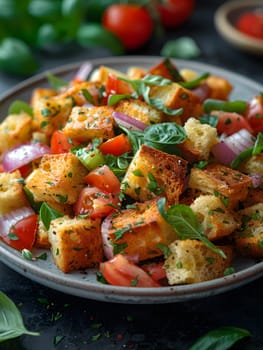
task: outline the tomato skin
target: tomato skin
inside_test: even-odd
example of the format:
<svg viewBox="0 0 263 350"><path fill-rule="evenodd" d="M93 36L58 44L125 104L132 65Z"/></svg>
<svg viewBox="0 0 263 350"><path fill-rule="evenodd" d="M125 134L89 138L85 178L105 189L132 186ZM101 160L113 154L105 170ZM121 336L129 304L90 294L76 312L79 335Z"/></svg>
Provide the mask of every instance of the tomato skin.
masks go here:
<svg viewBox="0 0 263 350"><path fill-rule="evenodd" d="M194 10L195 2L194 0L168 0L164 1L160 1L158 4L157 2L157 7L160 17L161 23L162 23L164 27L170 28L174 28L180 25L186 21L190 16Z"/></svg>
<svg viewBox="0 0 263 350"><path fill-rule="evenodd" d="M110 73L107 78L106 86L105 87L106 91L106 95L115 94L131 94L133 91L130 85L124 81L119 79L113 74Z"/></svg>
<svg viewBox="0 0 263 350"><path fill-rule="evenodd" d="M38 222L38 217L37 213L32 215L28 216L20 220L14 225L11 227L9 235L4 237L3 238L4 241L15 249L20 250L26 249L31 250L34 244L36 237L37 228ZM13 234L18 239L12 239Z"/></svg>
<svg viewBox="0 0 263 350"><path fill-rule="evenodd" d="M129 152L133 149L132 148L128 138L127 135L121 134L120 134L106 141L99 146L100 151L104 154L109 154L117 156L119 156L124 153Z"/></svg>
<svg viewBox="0 0 263 350"><path fill-rule="evenodd" d="M163 262L155 263L156 262L147 264L141 266L141 268L149 274L153 280L158 282L159 281L166 278L166 272L164 268L164 264Z"/></svg>
<svg viewBox="0 0 263 350"><path fill-rule="evenodd" d="M134 4L113 4L108 7L105 11L102 18L102 23L104 27L119 37L123 44L125 48L130 50L138 48L144 45L150 38L154 28L153 20L150 14L146 9L141 6Z"/></svg>
<svg viewBox="0 0 263 350"><path fill-rule="evenodd" d="M81 192L77 201L74 206L74 211L75 215L83 215L87 214L91 218L100 218L105 217L117 210L117 207L119 203L119 198L117 195L103 192L99 188L95 187L85 187Z"/></svg>
<svg viewBox="0 0 263 350"><path fill-rule="evenodd" d="M104 165L100 167L95 169L94 170L89 172L89 174L85 176L84 181L86 183L94 187L96 187L105 192L116 194L120 194L120 187L121 185L119 180L116 176L107 165Z"/></svg>
<svg viewBox="0 0 263 350"><path fill-rule="evenodd" d="M246 129L250 132L253 133L253 131L250 125L245 117L237 113L232 112L218 111L212 111L210 114L218 117L218 122L216 127L219 135L224 134L228 136L242 129Z"/></svg>
<svg viewBox="0 0 263 350"><path fill-rule="evenodd" d="M78 142L72 140L60 130L55 130L51 137L50 144L51 153L54 154L66 153L70 151L70 149L78 144Z"/></svg>
<svg viewBox="0 0 263 350"><path fill-rule="evenodd" d="M240 15L236 23L236 28L241 32L251 37L258 39L263 39L263 12L247 12L241 15Z"/></svg>
<svg viewBox="0 0 263 350"><path fill-rule="evenodd" d="M131 262L124 256L122 254L118 254L112 259L107 261L100 264L100 270L107 282L113 285L120 286L133 287L131 286L138 287L160 287L160 284L153 280L143 269Z"/></svg>
<svg viewBox="0 0 263 350"><path fill-rule="evenodd" d="M254 132L256 134L260 132L263 132L263 96L256 96L251 99L251 100L248 107L246 118Z"/></svg>

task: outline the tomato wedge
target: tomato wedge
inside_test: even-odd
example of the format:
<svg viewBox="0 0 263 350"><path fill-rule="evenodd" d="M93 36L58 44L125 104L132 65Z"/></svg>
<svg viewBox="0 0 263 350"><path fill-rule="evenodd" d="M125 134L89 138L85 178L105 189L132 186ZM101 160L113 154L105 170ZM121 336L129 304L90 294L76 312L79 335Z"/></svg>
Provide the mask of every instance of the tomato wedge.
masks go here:
<svg viewBox="0 0 263 350"><path fill-rule="evenodd" d="M20 220L14 225L12 226L8 235L3 237L2 237L5 242L14 248L18 250L21 250L26 249L31 250L34 244L36 237L38 222L38 215L36 214L32 214Z"/></svg>
<svg viewBox="0 0 263 350"><path fill-rule="evenodd" d="M159 281L166 278L166 272L164 268L164 263L162 262L157 262L159 263L153 262L154 263L145 264L140 267L150 275L153 280L158 282Z"/></svg>
<svg viewBox="0 0 263 350"><path fill-rule="evenodd" d="M80 143L77 142L72 140L60 130L55 130L51 137L50 143L51 153L54 154L66 153L70 151L70 149Z"/></svg>
<svg viewBox="0 0 263 350"><path fill-rule="evenodd" d="M210 115L214 115L218 117L218 122L216 126L217 130L219 134L223 134L223 133L228 136L229 136L242 129L246 129L250 132L253 133L253 131L251 127L246 118L239 114L234 112L216 111L212 111Z"/></svg>
<svg viewBox="0 0 263 350"><path fill-rule="evenodd" d="M135 287L160 287L160 284L152 279L147 272L146 272L141 268L128 260L126 257L121 254L117 254L113 259L107 261L100 264L100 270L107 281L110 284L118 286Z"/></svg>
<svg viewBox="0 0 263 350"><path fill-rule="evenodd" d="M84 179L85 183L98 188L101 190L109 193L118 194L120 193L120 187L121 185L119 180L109 167L106 165L102 166L91 171L90 171L88 175L86 175Z"/></svg>
<svg viewBox="0 0 263 350"><path fill-rule="evenodd" d="M115 156L119 156L124 153L129 152L130 152L132 148L128 138L126 134L120 134L106 141L99 146L100 151L105 155L110 154Z"/></svg>

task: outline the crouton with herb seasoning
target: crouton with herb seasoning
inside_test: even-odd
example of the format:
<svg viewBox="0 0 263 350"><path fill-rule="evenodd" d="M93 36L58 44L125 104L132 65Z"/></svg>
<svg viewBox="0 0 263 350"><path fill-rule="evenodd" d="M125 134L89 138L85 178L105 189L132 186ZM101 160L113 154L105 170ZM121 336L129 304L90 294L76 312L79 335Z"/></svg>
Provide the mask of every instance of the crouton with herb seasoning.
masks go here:
<svg viewBox="0 0 263 350"><path fill-rule="evenodd" d="M159 123L162 121L162 117L163 113L159 111L145 102L140 100L130 99L124 99L126 100L122 100L114 107L117 112L122 113L140 121L147 125L149 125L152 123Z"/></svg>
<svg viewBox="0 0 263 350"><path fill-rule="evenodd" d="M210 75L205 81L209 88L209 98L224 100L227 100L233 88L232 84L226 79L225 78L213 75Z"/></svg>
<svg viewBox="0 0 263 350"><path fill-rule="evenodd" d="M30 101L30 105L32 106L33 110L38 103L39 99L44 98L48 98L56 95L59 93L55 90L50 88L42 88L38 87L40 88L35 88L32 93Z"/></svg>
<svg viewBox="0 0 263 350"><path fill-rule="evenodd" d="M239 203L245 200L248 194L248 190L252 183L251 178L244 174L239 171L230 168L220 164L208 164L205 168L201 169L197 168L192 168L189 179L188 186L189 188L200 191L203 194L212 194L219 197L225 206L225 207L230 209L237 208Z"/></svg>
<svg viewBox="0 0 263 350"><path fill-rule="evenodd" d="M17 145L25 142L30 141L32 133L32 117L28 114L23 112L18 114L10 114L1 122L0 127L0 140L1 138L0 147L0 154L4 153L7 150Z"/></svg>
<svg viewBox="0 0 263 350"><path fill-rule="evenodd" d="M41 98L35 102L33 110L34 115L33 120L33 130L42 132L50 137L55 130L60 129L64 126L70 114L72 109L73 103L71 98L63 98L56 96L52 96L45 98Z"/></svg>
<svg viewBox="0 0 263 350"><path fill-rule="evenodd" d="M241 210L238 213L240 217L241 225L240 229L235 232L234 237L235 245L239 253L242 255L255 258L263 258L263 203L259 203Z"/></svg>
<svg viewBox="0 0 263 350"><path fill-rule="evenodd" d="M162 86L155 86L151 88L150 98L155 99L160 99L165 106L166 107L174 110L179 108L183 108L182 113L178 116L171 116L166 114L163 119L163 121L174 121L181 125L182 125L191 117L197 117L202 114L202 106L200 102L199 97L189 90L176 83L171 84Z"/></svg>
<svg viewBox="0 0 263 350"><path fill-rule="evenodd" d="M52 256L57 267L65 273L76 270L98 267L99 262L103 261L103 252L101 232L100 225L101 221L99 218L95 219L84 218L76 217L72 218L65 216L64 217L58 218L51 221L49 230L48 231L48 237L51 247Z"/></svg>
<svg viewBox="0 0 263 350"><path fill-rule="evenodd" d="M117 215L113 215L112 220L112 225L108 233L109 240L113 248L114 254L121 253L129 256L138 258L141 261L164 255L161 246L166 246L172 242L176 238L176 234L172 227L165 221L159 212L157 204L157 199L154 199L143 203L135 203L132 208L121 210Z"/></svg>
<svg viewBox="0 0 263 350"><path fill-rule="evenodd" d="M179 197L183 191L188 162L183 159L175 155L172 155L145 145L143 144L137 152L132 160L126 173L122 181L122 188L123 192L138 201L144 201L161 195L165 195L169 204L178 203Z"/></svg>
<svg viewBox="0 0 263 350"><path fill-rule="evenodd" d="M240 163L239 168L239 170L247 174L253 175L254 174L260 174L263 178L263 154L262 152L258 154L250 157L249 157Z"/></svg>
<svg viewBox="0 0 263 350"><path fill-rule="evenodd" d="M197 283L214 279L224 276L224 271L228 268L232 260L233 251L231 246L216 246L225 252L226 258L221 257L221 256L207 247L201 242L197 240L185 239L187 240L176 240L169 245L169 256L165 259L164 266L169 284L172 285L186 284Z"/></svg>
<svg viewBox="0 0 263 350"><path fill-rule="evenodd" d="M21 174L19 170L10 173L6 172L0 172L0 215L2 215L16 209L26 206L28 206L28 202L25 194L23 190L23 185L21 181Z"/></svg>
<svg viewBox="0 0 263 350"><path fill-rule="evenodd" d="M221 200L217 197L213 195L202 195L197 197L194 201L190 206L191 208L197 216L208 239L212 241L217 240L223 237L228 236L233 232L239 227L239 222L235 214L231 211L227 209Z"/></svg>
<svg viewBox="0 0 263 350"><path fill-rule="evenodd" d="M79 193L84 186L83 177L89 173L76 156L71 153L63 153L61 154L48 154L42 157L38 168L35 169L25 180L26 186L33 196L35 201L40 202L44 201L48 203L53 203L55 202L65 204L73 204L77 201Z"/></svg>
<svg viewBox="0 0 263 350"><path fill-rule="evenodd" d="M59 94L59 97L66 98L70 97L73 101L74 105L81 106L86 103L90 103L94 105L99 105L100 99L101 98L100 93L101 83L97 82L86 81L82 81L78 82L74 81L73 84L70 85Z"/></svg>
<svg viewBox="0 0 263 350"><path fill-rule="evenodd" d="M112 117L113 109L107 106L82 107L77 106L73 108L68 120L63 129L63 132L69 137L81 142L86 142L91 140L95 138L99 138L103 140L106 140L114 136L114 128L115 122L113 116Z"/></svg>

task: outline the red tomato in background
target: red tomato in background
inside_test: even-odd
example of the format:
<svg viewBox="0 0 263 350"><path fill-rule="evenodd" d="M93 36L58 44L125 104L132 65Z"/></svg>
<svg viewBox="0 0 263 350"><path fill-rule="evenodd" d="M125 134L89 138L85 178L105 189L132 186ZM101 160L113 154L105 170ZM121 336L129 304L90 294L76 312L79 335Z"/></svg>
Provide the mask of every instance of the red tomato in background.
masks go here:
<svg viewBox="0 0 263 350"><path fill-rule="evenodd" d="M138 287L160 287L160 284L153 280L143 269L131 262L124 256L121 254L117 254L115 257L108 261L104 262L100 264L100 270L107 282L113 285L120 286L133 287L131 286Z"/></svg>
<svg viewBox="0 0 263 350"><path fill-rule="evenodd" d="M245 117L237 113L232 112L218 111L212 111L210 115L214 115L218 117L218 122L216 126L219 135L220 134L224 134L228 136L242 129L247 129L250 133L254 133L250 125Z"/></svg>
<svg viewBox="0 0 263 350"><path fill-rule="evenodd" d="M243 33L252 37L259 39L263 39L263 11L259 11L257 12L247 12L241 15L238 19L236 24L236 28Z"/></svg>
<svg viewBox="0 0 263 350"><path fill-rule="evenodd" d="M116 35L122 42L126 49L135 49L140 47L146 43L150 38L154 28L153 20L150 14L144 7L134 4L113 4L108 7L105 11L102 18L102 23L104 27Z"/></svg>
<svg viewBox="0 0 263 350"><path fill-rule="evenodd" d="M263 132L263 96L256 96L252 98L252 99L249 103L246 118L254 132L256 134L260 132Z"/></svg>
<svg viewBox="0 0 263 350"><path fill-rule="evenodd" d="M34 244L36 236L38 221L38 217L37 213L32 215L28 216L20 220L14 225L11 227L9 235L4 237L3 238L4 241L15 249L20 250L26 249L31 250Z"/></svg>
<svg viewBox="0 0 263 350"><path fill-rule="evenodd" d="M190 16L192 13L194 8L195 2L194 0L163 0L165 1L160 1L157 3L157 7L160 17L161 23L162 23L164 27L171 28L176 27L180 25L186 21Z"/></svg>
<svg viewBox="0 0 263 350"><path fill-rule="evenodd" d="M120 134L106 141L99 146L100 151L104 154L109 154L117 156L119 156L124 153L129 152L133 149L132 148L128 138L127 135L121 134Z"/></svg>
<svg viewBox="0 0 263 350"><path fill-rule="evenodd" d="M100 166L102 167L97 168L92 171L90 171L88 175L86 175L84 179L85 183L98 188L103 191L106 192L114 194L119 194L120 192L120 181L112 171L107 165Z"/></svg>
<svg viewBox="0 0 263 350"><path fill-rule="evenodd" d="M110 193L106 193L102 191L96 187L85 187L81 192L77 201L74 206L75 215L83 215L87 214L91 218L105 217L117 210L117 207L119 203L119 199L118 196Z"/></svg>

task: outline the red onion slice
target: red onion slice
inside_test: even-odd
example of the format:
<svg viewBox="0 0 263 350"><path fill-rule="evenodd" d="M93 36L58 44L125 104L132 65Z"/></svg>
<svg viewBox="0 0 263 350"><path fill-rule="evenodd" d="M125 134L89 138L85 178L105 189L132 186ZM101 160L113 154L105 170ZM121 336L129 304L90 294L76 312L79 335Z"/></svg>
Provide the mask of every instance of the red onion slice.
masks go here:
<svg viewBox="0 0 263 350"><path fill-rule="evenodd" d="M247 149L253 146L255 141L254 137L249 131L245 129L242 129L237 132L227 137L223 140L233 151L236 155L238 155Z"/></svg>
<svg viewBox="0 0 263 350"><path fill-rule="evenodd" d="M250 176L252 180L252 184L254 188L255 188L259 187L262 183L262 174L260 173L256 173L251 175Z"/></svg>
<svg viewBox="0 0 263 350"><path fill-rule="evenodd" d="M85 62L87 63L83 63L75 74L73 80L75 80L86 81L88 78L93 69L93 65L89 62Z"/></svg>
<svg viewBox="0 0 263 350"><path fill-rule="evenodd" d="M3 158L2 164L5 172L6 171L11 172L29 163L34 160L39 158L46 154L50 154L50 149L47 145L39 143L27 143L16 147L9 150L4 153Z"/></svg>
<svg viewBox="0 0 263 350"><path fill-rule="evenodd" d="M225 142L226 141L220 141L220 142L214 145L211 150L212 153L219 163L229 166L234 159L235 159L237 155Z"/></svg>
<svg viewBox="0 0 263 350"><path fill-rule="evenodd" d="M20 207L22 208L15 209L11 211L0 216L0 236L4 237L8 235L10 231L10 228L14 225L20 220L31 215L35 214L34 210L30 207Z"/></svg>
<svg viewBox="0 0 263 350"><path fill-rule="evenodd" d="M148 125L140 121L125 114L115 111L112 114L116 122L122 126L128 128L126 129L132 130L143 131Z"/></svg>
<svg viewBox="0 0 263 350"><path fill-rule="evenodd" d="M112 225L112 215L108 215L103 221L101 227L102 240L103 244L104 253L105 257L109 260L113 258L114 254L113 249L113 247L110 241L109 234L109 230L111 229Z"/></svg>

